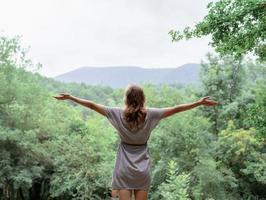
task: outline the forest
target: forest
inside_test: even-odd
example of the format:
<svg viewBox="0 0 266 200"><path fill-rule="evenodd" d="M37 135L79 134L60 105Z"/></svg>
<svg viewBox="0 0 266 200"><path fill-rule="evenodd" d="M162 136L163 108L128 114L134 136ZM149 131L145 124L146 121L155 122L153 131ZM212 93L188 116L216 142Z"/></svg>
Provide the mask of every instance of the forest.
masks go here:
<svg viewBox="0 0 266 200"><path fill-rule="evenodd" d="M242 41L245 45L231 38L230 31L225 35L219 34L219 29L212 30L214 20L220 19L218 9L230 10L220 0L217 4L210 4L210 14L193 30L185 29L183 33L172 31L170 33L176 41L181 39L210 34L214 35L214 46L218 48L216 54L207 54L200 73L200 85L163 85L141 84L145 93L147 107L166 107L193 102L204 96L211 96L220 103L213 107L201 106L185 112L178 113L169 118L163 119L152 133L148 143L152 162L152 183L148 199L183 200L235 200L240 199L249 200L266 199L266 76L265 53L265 16L265 3L254 9L252 2L259 3L263 1L250 1L250 4L240 6L245 12L258 14L262 26L244 27L255 34L243 34ZM59 102L51 96L64 92L108 106L123 106L124 89L73 83L63 83L42 76L37 72L41 66L33 63L27 55L27 50L21 45L20 38L1 35L0 40L0 200L87 200L110 199L111 179L119 139L116 131L104 117L93 111L69 101ZM253 50L259 59L252 59L242 55ZM239 45L237 49L226 48L227 43L235 47ZM222 20L229 20L230 15L226 15ZM232 20L236 23L238 19L236 15ZM262 43L258 41L254 39L261 39Z"/></svg>

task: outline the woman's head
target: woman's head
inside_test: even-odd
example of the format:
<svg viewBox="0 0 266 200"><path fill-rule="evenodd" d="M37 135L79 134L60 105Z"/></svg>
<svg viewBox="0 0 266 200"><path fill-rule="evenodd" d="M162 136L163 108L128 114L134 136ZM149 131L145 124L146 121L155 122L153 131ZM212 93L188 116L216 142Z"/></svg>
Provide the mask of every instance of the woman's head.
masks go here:
<svg viewBox="0 0 266 200"><path fill-rule="evenodd" d="M145 96L142 88L139 86L135 84L130 84L126 87L124 97L124 102L126 106L131 107L137 108L140 107L144 107L145 101Z"/></svg>
<svg viewBox="0 0 266 200"><path fill-rule="evenodd" d="M144 122L146 114L146 110L144 109L145 101L145 96L142 88L139 86L135 84L129 84L126 88L125 90L124 97L125 108L124 117L128 124L128 127L132 130L137 128Z"/></svg>

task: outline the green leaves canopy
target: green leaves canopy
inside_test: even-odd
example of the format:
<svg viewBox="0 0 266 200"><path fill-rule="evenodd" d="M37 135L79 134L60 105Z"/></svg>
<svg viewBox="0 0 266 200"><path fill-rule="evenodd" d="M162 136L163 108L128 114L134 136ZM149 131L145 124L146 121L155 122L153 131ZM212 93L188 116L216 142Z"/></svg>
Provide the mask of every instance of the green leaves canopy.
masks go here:
<svg viewBox="0 0 266 200"><path fill-rule="evenodd" d="M218 1L209 3L207 7L209 11L202 21L198 22L193 28L187 27L182 31L172 30L168 33L172 36L172 41L178 41L184 39L189 39L193 37L199 37L211 35L212 39L211 45L222 55L230 54L236 57L249 53L253 53L255 55L261 60L266 60L266 0L220 0Z"/></svg>

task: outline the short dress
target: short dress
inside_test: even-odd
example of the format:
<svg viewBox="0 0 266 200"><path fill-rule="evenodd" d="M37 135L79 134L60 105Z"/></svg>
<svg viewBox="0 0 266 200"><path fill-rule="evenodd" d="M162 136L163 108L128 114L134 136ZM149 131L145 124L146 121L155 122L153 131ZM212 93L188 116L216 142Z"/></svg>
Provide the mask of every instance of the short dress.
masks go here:
<svg viewBox="0 0 266 200"><path fill-rule="evenodd" d="M133 190L131 189L147 190L147 192L150 188L151 180L151 162L147 142L153 129L158 125L164 112L164 108L146 108L147 112L146 116L145 121L139 129L135 131L132 131L127 128L126 122L123 117L123 108L118 107L104 106L107 118L111 124L118 132L120 139L120 143L118 147L117 152L116 160L112 178L112 190L126 189Z"/></svg>

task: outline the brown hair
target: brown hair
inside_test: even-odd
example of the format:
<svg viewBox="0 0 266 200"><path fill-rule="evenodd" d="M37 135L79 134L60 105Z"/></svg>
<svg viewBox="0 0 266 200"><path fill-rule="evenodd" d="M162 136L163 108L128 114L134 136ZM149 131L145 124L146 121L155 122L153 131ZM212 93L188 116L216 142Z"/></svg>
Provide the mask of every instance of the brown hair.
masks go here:
<svg viewBox="0 0 266 200"><path fill-rule="evenodd" d="M145 108L144 109L145 101L145 96L142 88L139 86L135 84L130 84L126 87L124 97L125 109L123 115L124 113L124 118L130 130L134 130L139 128L144 123L147 112Z"/></svg>

